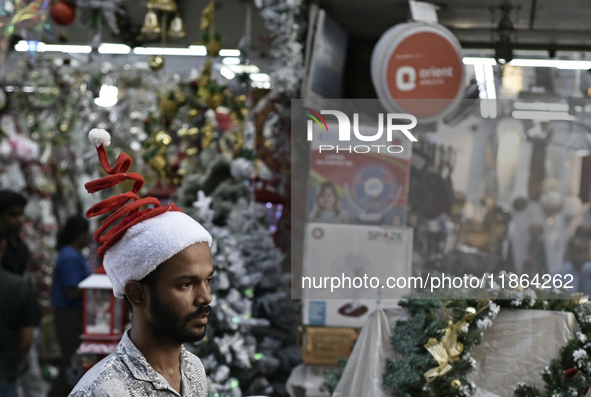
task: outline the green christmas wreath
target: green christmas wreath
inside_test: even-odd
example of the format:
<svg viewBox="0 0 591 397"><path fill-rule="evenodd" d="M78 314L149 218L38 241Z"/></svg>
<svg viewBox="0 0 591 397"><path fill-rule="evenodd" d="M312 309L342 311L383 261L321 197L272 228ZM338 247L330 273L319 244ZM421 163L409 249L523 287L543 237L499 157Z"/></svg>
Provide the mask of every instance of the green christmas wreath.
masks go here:
<svg viewBox="0 0 591 397"><path fill-rule="evenodd" d="M409 299L399 302L409 313L408 319L396 321L391 342L398 355L396 360L387 360L383 378L383 385L392 391L394 397L473 397L477 387L467 379L477 363L470 355L471 349L480 343L486 329L490 327L501 308L568 311L574 314L582 330L561 349L560 357L551 361L540 374L546 385L544 394L535 387L521 382L515 389L515 397L551 397L584 396L591 385L591 304L582 295L575 295L569 300L552 298L564 296L564 290L518 289L497 289L493 291L494 299L468 299L462 298L445 300L433 299ZM324 386L332 393L340 377L339 372L329 374ZM466 291L456 291L457 296L465 296ZM490 297L490 289L485 296Z"/></svg>

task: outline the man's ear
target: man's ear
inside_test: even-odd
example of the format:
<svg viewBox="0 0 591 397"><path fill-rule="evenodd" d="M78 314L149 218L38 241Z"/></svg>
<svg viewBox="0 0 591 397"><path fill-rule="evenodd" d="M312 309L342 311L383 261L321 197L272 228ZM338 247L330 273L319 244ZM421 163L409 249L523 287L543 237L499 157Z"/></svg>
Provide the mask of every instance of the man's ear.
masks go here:
<svg viewBox="0 0 591 397"><path fill-rule="evenodd" d="M129 281L124 288L125 294L127 298L133 306L137 306L142 307L146 306L147 302L148 302L147 297L147 285L141 283L137 281Z"/></svg>

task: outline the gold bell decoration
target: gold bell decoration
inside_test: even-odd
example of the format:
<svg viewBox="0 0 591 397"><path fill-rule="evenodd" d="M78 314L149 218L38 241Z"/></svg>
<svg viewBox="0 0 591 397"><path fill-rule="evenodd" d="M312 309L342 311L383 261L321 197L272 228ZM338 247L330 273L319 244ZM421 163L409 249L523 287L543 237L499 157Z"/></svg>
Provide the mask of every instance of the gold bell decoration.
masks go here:
<svg viewBox="0 0 591 397"><path fill-rule="evenodd" d="M182 38L186 37L186 33L184 30L182 19L181 20L180 14L177 13L171 22L171 24L167 34L168 34L169 37L176 38Z"/></svg>
<svg viewBox="0 0 591 397"><path fill-rule="evenodd" d="M154 11L150 9L146 14L144 24L141 29L141 33L146 35L153 36L161 34L161 28L159 24L157 15Z"/></svg>
<svg viewBox="0 0 591 397"><path fill-rule="evenodd" d="M178 8L174 0L149 0L147 6L148 10L156 10L166 12L177 12Z"/></svg>

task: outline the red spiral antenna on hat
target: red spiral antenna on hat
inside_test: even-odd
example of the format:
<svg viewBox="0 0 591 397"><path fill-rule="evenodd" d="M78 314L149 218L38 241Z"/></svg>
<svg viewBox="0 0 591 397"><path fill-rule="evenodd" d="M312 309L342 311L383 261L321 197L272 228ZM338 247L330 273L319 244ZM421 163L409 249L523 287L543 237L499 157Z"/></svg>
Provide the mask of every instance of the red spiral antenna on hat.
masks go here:
<svg viewBox="0 0 591 397"><path fill-rule="evenodd" d="M102 246L97 250L98 257L103 258L106 251L118 242L129 228L139 223L168 211L183 211L174 204L162 206L156 198L152 197L140 198L137 194L144 184L144 179L140 174L135 172L127 173L132 163L130 156L123 152L117 157L114 167L110 166L105 146L110 145L110 136L108 132L102 129L92 129L89 133L89 139L96 147L100 164L104 170L109 175L86 183L85 188L91 194L117 185L128 180L134 180L132 191L108 198L94 205L84 213L89 218L99 216L114 211L102 224L93 235L94 240ZM154 205L154 208L150 208L140 211L140 208L147 205ZM121 221L118 225L109 230L117 221Z"/></svg>

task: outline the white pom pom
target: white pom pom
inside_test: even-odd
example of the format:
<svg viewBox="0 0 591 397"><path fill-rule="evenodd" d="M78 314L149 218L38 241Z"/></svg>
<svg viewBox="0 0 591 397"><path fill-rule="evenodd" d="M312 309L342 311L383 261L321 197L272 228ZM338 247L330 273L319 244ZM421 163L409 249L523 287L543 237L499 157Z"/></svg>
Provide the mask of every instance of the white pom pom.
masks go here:
<svg viewBox="0 0 591 397"><path fill-rule="evenodd" d="M90 131L88 136L91 143L98 147L102 144L106 145L104 146L109 146L111 142L111 136L106 130L102 129L95 128Z"/></svg>

